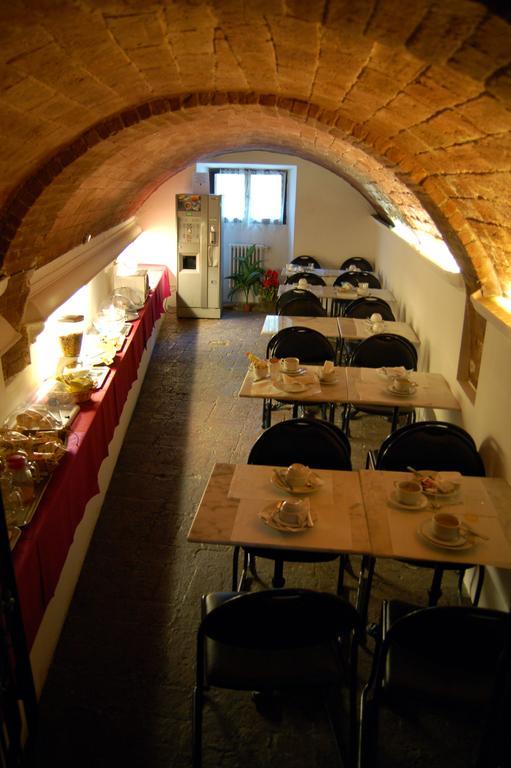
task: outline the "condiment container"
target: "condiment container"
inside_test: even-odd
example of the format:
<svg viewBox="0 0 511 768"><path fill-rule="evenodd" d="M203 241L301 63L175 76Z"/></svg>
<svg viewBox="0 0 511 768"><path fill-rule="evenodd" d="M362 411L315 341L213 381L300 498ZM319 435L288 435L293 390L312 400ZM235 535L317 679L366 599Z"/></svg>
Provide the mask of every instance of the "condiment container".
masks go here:
<svg viewBox="0 0 511 768"><path fill-rule="evenodd" d="M83 337L84 325L84 315L66 315L59 318L58 323L58 327L59 339L62 351L64 357L77 358L80 354Z"/></svg>
<svg viewBox="0 0 511 768"><path fill-rule="evenodd" d="M35 496L35 491L34 478L27 461L26 457L21 454L12 454L6 458L7 467L11 475L13 487L20 492L23 505L30 504L33 500Z"/></svg>

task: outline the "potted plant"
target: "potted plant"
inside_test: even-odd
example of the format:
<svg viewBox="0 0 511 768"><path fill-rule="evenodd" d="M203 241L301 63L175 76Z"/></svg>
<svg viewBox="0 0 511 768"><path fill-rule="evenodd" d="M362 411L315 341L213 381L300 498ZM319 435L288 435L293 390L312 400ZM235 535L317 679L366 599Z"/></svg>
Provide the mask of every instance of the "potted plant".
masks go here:
<svg viewBox="0 0 511 768"><path fill-rule="evenodd" d="M250 305L249 300L251 291L257 293L261 284L261 276L264 272L259 260L255 257L256 248L254 244L247 249L246 256L240 258L237 269L235 273L226 277L226 279L231 281L231 287L229 293L229 299L238 292L243 293L244 303L241 308L245 311L250 311Z"/></svg>
<svg viewBox="0 0 511 768"><path fill-rule="evenodd" d="M258 292L261 310L267 313L273 313L278 295L279 277L278 270L268 269L261 275L261 280L260 287Z"/></svg>

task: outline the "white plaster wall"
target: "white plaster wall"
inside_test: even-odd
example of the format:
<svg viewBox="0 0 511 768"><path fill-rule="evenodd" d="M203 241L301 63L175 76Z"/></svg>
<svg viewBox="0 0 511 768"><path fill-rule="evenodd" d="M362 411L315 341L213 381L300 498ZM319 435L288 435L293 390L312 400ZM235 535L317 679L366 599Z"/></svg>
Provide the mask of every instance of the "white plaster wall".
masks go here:
<svg viewBox="0 0 511 768"><path fill-rule="evenodd" d="M328 268L339 268L342 262L349 257L360 256L374 262L377 246L377 234L375 228L369 224L374 211L368 202L348 184L334 174L315 164L302 160L296 160L298 165L294 256L304 254L316 256L322 266Z"/></svg>

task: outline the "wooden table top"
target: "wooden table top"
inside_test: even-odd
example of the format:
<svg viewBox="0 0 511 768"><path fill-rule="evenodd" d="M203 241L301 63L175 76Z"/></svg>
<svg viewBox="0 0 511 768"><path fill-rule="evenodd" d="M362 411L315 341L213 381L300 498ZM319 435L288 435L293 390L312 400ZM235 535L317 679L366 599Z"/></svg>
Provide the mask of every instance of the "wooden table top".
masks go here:
<svg viewBox="0 0 511 768"><path fill-rule="evenodd" d="M287 392L279 388L269 377L258 381L253 381L251 370L247 371L239 392L240 397L276 399L289 402L332 403L345 403L347 399L347 385L345 367L335 367L336 374L334 382L326 384L320 382L318 376L322 366L303 366L306 372L303 376L287 377L287 382L302 384L306 388L297 392Z"/></svg>
<svg viewBox="0 0 511 768"><path fill-rule="evenodd" d="M268 378L253 382L252 372L248 369L239 392L240 397L275 399L291 402L332 403L343 403L362 404L395 408L434 408L458 411L462 408L442 374L423 372L412 372L409 378L418 385L412 394L405 396L393 395L389 390L390 381L383 376L380 369L336 366L336 382L327 384L319 382L318 375L322 366L304 366L306 374L291 378L293 382L303 382L306 388L296 392L286 392L280 389Z"/></svg>
<svg viewBox="0 0 511 768"><path fill-rule="evenodd" d="M345 368L347 380L347 392L348 402L355 404L365 404L397 408L414 408L425 407L459 411L462 407L453 394L448 383L442 374L423 372L411 372L410 379L418 385L412 394L405 396L392 394L389 390L390 380L382 376L381 369L350 367Z"/></svg>
<svg viewBox="0 0 511 768"><path fill-rule="evenodd" d="M323 485L308 497L315 526L296 533L287 533L271 528L260 519L259 514L289 495L272 481L273 468L254 465L215 464L188 534L188 541L212 544L257 546L300 549L315 552L343 552L374 555L380 557L408 557L416 559L481 564L511 569L511 488L503 479L462 477L459 496L455 500L445 502L445 507L489 539L472 539L459 549L439 547L429 542L421 533L434 511L428 501L425 508L411 511L396 507L391 498L395 482L410 474L367 470L348 472L314 470Z"/></svg>
<svg viewBox="0 0 511 768"><path fill-rule="evenodd" d="M338 317L339 333L342 339L349 341L361 341L375 334L372 324L365 319L352 318L346 317ZM416 346L420 346L420 341L413 329L408 323L396 321L383 321L380 326L378 333L390 333L402 336L411 342Z"/></svg>

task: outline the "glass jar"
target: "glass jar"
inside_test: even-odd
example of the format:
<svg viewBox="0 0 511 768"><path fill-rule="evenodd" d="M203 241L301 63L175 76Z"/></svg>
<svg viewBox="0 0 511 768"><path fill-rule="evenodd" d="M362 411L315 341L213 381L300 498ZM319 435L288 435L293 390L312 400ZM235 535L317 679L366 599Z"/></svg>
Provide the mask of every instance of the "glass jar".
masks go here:
<svg viewBox="0 0 511 768"><path fill-rule="evenodd" d="M78 358L80 354L83 337L84 327L84 315L65 315L58 318L58 327L59 339L63 356L67 358Z"/></svg>
<svg viewBox="0 0 511 768"><path fill-rule="evenodd" d="M4 467L0 475L0 489L3 501L4 511L7 526L17 525L24 518L24 512L22 499L20 491L14 488L13 484L12 473Z"/></svg>
<svg viewBox="0 0 511 768"><path fill-rule="evenodd" d="M16 490L20 493L23 505L27 505L31 503L35 497L35 483L33 475L26 457L21 454L12 454L6 458L7 469L10 473L12 480L12 484Z"/></svg>

